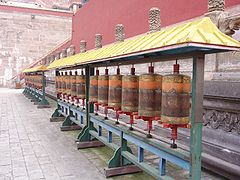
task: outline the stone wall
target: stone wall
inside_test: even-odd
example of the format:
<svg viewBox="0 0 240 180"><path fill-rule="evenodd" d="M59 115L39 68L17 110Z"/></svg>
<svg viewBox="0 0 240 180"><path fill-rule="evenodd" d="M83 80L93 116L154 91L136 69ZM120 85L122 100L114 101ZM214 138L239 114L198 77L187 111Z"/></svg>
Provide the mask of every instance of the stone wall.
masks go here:
<svg viewBox="0 0 240 180"><path fill-rule="evenodd" d="M32 14L28 13L12 11L2 11L0 8L0 78L4 81L0 81L1 85L6 85L8 79L19 73L22 69L38 59L55 47L67 39L71 37L71 17L65 17L49 15L37 14L36 13Z"/></svg>

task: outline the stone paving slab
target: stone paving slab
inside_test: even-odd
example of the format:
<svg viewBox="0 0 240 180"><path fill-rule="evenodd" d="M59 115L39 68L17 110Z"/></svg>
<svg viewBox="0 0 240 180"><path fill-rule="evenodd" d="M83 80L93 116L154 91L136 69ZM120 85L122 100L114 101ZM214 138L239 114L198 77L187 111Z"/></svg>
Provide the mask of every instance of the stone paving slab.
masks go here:
<svg viewBox="0 0 240 180"><path fill-rule="evenodd" d="M0 180L29 180L38 179L61 180L98 179L100 180L105 178L102 172L89 161L87 157L76 149L74 142L74 137L67 136L67 133L62 133L59 129L60 124L49 123L49 118L55 107L48 109L39 109L30 102L31 101L21 94L21 90L0 89Z"/></svg>

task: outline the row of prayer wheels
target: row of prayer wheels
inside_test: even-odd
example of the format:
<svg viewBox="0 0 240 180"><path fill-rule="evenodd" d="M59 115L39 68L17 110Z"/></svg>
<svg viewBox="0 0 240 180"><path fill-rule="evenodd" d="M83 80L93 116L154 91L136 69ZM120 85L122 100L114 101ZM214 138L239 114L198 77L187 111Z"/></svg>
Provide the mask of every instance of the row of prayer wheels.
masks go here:
<svg viewBox="0 0 240 180"><path fill-rule="evenodd" d="M174 133L172 133L172 139L176 139L177 127L183 127L189 123L190 99L190 82L191 80L189 76L179 74L179 64L175 63L174 66L174 73L169 75L162 75L154 73L154 66L150 65L148 74L135 75L135 68L132 66L130 75L121 75L119 66L117 69L117 73L114 75L108 75L108 70L106 67L104 75L99 75L99 70L96 71L96 75L90 77L90 87L89 102L94 103L97 107L97 112L99 104L105 108L105 117L107 120L107 109L112 109L116 110L117 124L120 112L129 115L130 115L130 130L134 121L134 116L148 122L148 137L151 137L150 132L152 129L152 121L156 120L160 120L159 122L170 126L166 126L174 129ZM71 71L68 75L67 72L56 75L56 86L59 97L66 101L74 103L75 99L78 103L81 98L84 103L85 95L85 76L83 73L79 76L76 70L74 74Z"/></svg>
<svg viewBox="0 0 240 180"><path fill-rule="evenodd" d="M73 75L71 71L69 74L62 72L61 73L57 72L57 75L55 79L56 83L57 97L70 102L79 101L79 99L85 99L85 75L83 75L83 71L81 75L78 75L77 71L75 71Z"/></svg>
<svg viewBox="0 0 240 180"><path fill-rule="evenodd" d="M127 113L136 113L143 118L156 117L161 117L161 122L165 122L171 124L187 124L189 121L190 95L190 77L188 76L179 74L177 69L173 74L162 76L150 70L148 74L143 74L139 76L135 75L134 68L131 69L131 74L122 76L118 67L116 75L108 75L108 69L106 69L104 75L99 75L98 70L95 76L90 76L90 94L89 101L95 103ZM56 83L57 93L65 96L63 96L66 100L75 99L85 99L85 75L78 75L76 71L73 75L71 72L68 74L63 72L56 77ZM31 76L33 79L39 76ZM41 85L40 81L34 81Z"/></svg>
<svg viewBox="0 0 240 180"><path fill-rule="evenodd" d="M25 82L26 86L27 86L37 89L41 90L42 88L42 75L38 74L39 75L25 75Z"/></svg>
<svg viewBox="0 0 240 180"><path fill-rule="evenodd" d="M108 71L106 68L104 76L97 73L95 76L90 76L90 101L113 109L120 110L125 113L137 113L142 118L147 120L152 117L161 117L161 122L172 124L185 124L189 123L190 94L190 77L188 76L179 74L179 68L177 71L178 64L176 64L174 73L169 75L162 76L153 72L153 66L149 66L149 74L144 74L139 76L135 75L134 68L131 69L131 75L122 76L120 73L119 67L116 75L108 75Z"/></svg>

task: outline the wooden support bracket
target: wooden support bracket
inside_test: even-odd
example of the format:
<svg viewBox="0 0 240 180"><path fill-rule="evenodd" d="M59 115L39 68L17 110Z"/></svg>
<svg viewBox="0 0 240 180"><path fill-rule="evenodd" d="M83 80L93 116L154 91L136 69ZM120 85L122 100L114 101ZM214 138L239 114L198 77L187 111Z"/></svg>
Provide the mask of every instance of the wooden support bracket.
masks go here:
<svg viewBox="0 0 240 180"><path fill-rule="evenodd" d="M60 129L62 131L68 131L81 130L82 128L78 125L72 125L68 126L61 126Z"/></svg>
<svg viewBox="0 0 240 180"><path fill-rule="evenodd" d="M65 117L51 117L50 120L50 122L59 122L64 121Z"/></svg>
<svg viewBox="0 0 240 180"><path fill-rule="evenodd" d="M96 141L81 142L76 142L77 146L77 149L94 148L92 147L101 147L105 146L101 141L95 140Z"/></svg>
<svg viewBox="0 0 240 180"><path fill-rule="evenodd" d="M40 109L47 108L51 108L51 106L49 105L38 105L37 108Z"/></svg>
<svg viewBox="0 0 240 180"><path fill-rule="evenodd" d="M121 175L133 173L143 172L142 171L138 166L134 165L127 165L125 166L118 167L112 168L106 168L105 171L105 176L108 178L109 177Z"/></svg>

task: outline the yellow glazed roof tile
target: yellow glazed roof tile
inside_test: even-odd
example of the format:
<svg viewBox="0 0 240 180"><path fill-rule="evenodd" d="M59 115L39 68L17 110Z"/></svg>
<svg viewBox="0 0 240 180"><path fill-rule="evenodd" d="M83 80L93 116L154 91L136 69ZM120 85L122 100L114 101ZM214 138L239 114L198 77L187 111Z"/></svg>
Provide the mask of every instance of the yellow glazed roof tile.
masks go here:
<svg viewBox="0 0 240 180"><path fill-rule="evenodd" d="M64 67L68 66L79 65L83 63L105 59L110 58L122 56L151 50L163 48L168 46L184 44L190 43L194 43L202 47L209 45L216 45L219 49L223 50L224 49L229 50L229 48L240 48L240 43L237 41L221 32L212 22L209 18L206 17L201 19L186 23L173 27L167 28L163 30L153 33L145 34L128 39L123 42L113 43L115 44L110 44L99 49L95 49L69 57L58 60L55 61L48 66L47 69L51 69Z"/></svg>

